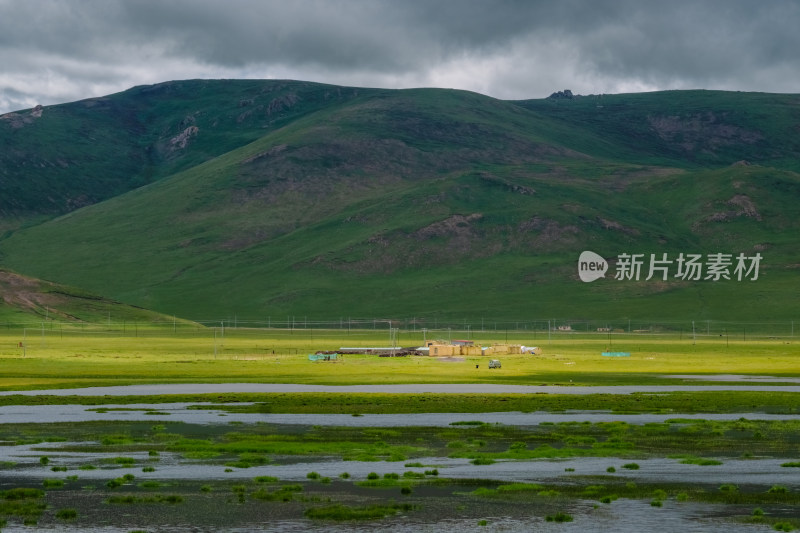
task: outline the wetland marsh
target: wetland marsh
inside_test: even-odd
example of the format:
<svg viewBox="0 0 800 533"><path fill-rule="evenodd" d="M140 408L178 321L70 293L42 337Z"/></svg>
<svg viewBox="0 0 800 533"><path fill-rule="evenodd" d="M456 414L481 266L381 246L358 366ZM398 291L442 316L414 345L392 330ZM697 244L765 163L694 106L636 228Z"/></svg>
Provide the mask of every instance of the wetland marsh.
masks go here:
<svg viewBox="0 0 800 533"><path fill-rule="evenodd" d="M347 357L344 363L313 363L286 346L283 353L255 355L251 333L237 341L228 331L228 352L192 357L169 339L146 338L147 344L171 348L147 354L138 343L111 342L105 351L94 337L46 341L48 353L12 354L11 341L3 344L0 407L0 518L3 531L472 531L766 531L800 528L800 392L796 392L796 347L788 341L753 342L745 352L724 350L718 343L688 346L663 340L635 339L648 350L626 362L606 361L593 351L595 339L564 340L539 356L506 356L502 372L475 369L483 360L444 363L426 358ZM426 390L458 384L554 387L546 392L413 392L376 392L378 384L423 383ZM167 384L224 383L338 385L337 392L317 391L180 390ZM78 386L123 386L121 395L97 395L73 389ZM718 373L739 375L747 386L712 379ZM604 386L601 393L563 394L577 387ZM162 384L162 391L124 389L135 384ZM95 343L92 354L74 358L78 345ZM696 377L710 390L680 390ZM657 393L625 390L634 385L662 386ZM317 340L308 348L324 349L339 339ZM373 385L369 392L347 390L346 385ZM771 376L755 388L747 376ZM35 393L65 387L66 394ZM364 344L377 341L365 334Z"/></svg>

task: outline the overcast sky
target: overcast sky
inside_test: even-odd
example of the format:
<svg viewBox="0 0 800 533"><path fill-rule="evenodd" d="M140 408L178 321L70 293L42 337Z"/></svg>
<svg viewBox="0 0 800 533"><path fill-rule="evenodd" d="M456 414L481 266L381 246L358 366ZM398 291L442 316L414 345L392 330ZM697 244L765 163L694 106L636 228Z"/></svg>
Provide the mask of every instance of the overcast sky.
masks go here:
<svg viewBox="0 0 800 533"><path fill-rule="evenodd" d="M393 88L450 87L470 90L505 99L541 98L561 89L587 94L693 88L800 93L800 0L278 0L0 0L0 113L114 93L133 86L186 78L289 78L345 85Z"/></svg>

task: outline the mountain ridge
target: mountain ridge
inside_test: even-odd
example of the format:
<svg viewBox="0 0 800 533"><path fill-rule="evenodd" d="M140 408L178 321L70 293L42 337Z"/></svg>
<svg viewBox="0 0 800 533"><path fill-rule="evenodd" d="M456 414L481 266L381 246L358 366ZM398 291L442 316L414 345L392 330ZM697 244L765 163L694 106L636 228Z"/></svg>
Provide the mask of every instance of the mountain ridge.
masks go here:
<svg viewBox="0 0 800 533"><path fill-rule="evenodd" d="M147 116L158 123L140 144L159 154L147 184L40 224L7 233L0 243L0 262L22 272L83 287L134 304L196 319L222 315L363 314L523 316L537 311L529 302L543 302L548 314L614 316L648 315L721 317L784 317L798 310L786 295L794 280L797 250L800 145L788 133L800 127L798 96L694 91L507 102L470 92L438 89L399 90L340 88L302 82L250 80L238 82L172 82L152 88L161 98ZM577 279L577 256L587 248L612 260L620 253L764 253L762 279L751 285L673 280L663 283L599 281L585 285ZM148 88L134 88L114 98L148 96ZM173 144L185 152L171 159L165 155ZM195 100L173 102L174 95L194 95ZM734 303L742 299L758 303L743 309Z"/></svg>

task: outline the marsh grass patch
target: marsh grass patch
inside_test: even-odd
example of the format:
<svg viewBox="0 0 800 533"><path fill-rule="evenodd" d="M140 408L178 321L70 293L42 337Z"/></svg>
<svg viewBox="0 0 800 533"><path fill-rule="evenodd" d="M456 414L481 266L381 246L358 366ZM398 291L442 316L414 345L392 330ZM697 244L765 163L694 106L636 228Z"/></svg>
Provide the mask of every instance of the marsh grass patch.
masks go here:
<svg viewBox="0 0 800 533"><path fill-rule="evenodd" d="M412 510L416 507L409 504L400 504L357 506L352 506L340 504L336 504L323 507L318 507L307 509L303 514L308 518L315 520L344 521L355 520L373 520L382 519L396 514L400 512L407 512Z"/></svg>

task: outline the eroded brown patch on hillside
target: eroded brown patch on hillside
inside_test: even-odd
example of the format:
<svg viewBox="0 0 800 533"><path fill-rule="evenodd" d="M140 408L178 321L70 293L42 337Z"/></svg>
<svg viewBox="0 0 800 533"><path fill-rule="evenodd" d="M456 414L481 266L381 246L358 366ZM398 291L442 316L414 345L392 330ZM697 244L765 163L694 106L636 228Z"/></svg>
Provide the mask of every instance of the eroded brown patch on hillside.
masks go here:
<svg viewBox="0 0 800 533"><path fill-rule="evenodd" d="M0 270L0 291L2 291L2 299L5 304L20 310L42 315L48 314L68 318L72 317L59 311L58 308L65 302L66 297L56 292L47 292L56 289L53 284L27 277L8 271Z"/></svg>
<svg viewBox="0 0 800 533"><path fill-rule="evenodd" d="M762 217L755 204L749 196L742 194L738 194L729 199L725 204L732 209L715 212L709 215L694 225L695 229L701 224L711 222L726 222L737 218L744 217L752 218L758 221L762 221Z"/></svg>
<svg viewBox="0 0 800 533"><path fill-rule="evenodd" d="M659 137L663 140L681 147L685 152L693 152L701 150L712 150L725 146L740 144L753 144L764 139L760 132L725 123L726 113L715 113L711 111L684 116L648 116L648 122Z"/></svg>

